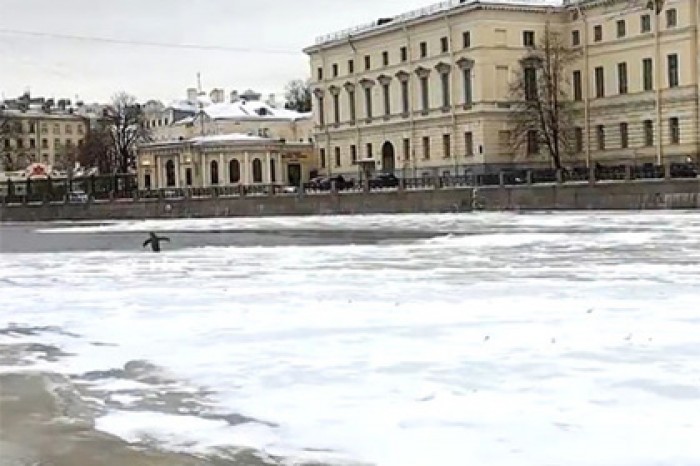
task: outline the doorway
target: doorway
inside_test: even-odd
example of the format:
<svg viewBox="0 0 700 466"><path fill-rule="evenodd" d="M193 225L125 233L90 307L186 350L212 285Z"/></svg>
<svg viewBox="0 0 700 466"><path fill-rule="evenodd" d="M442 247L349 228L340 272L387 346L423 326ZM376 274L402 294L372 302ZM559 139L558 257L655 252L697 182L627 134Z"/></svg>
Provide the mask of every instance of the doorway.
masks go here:
<svg viewBox="0 0 700 466"><path fill-rule="evenodd" d="M382 149L382 172L387 173L394 173L395 169L395 152L392 143L387 141L383 144Z"/></svg>
<svg viewBox="0 0 700 466"><path fill-rule="evenodd" d="M299 186L301 182L302 177L301 176L302 172L301 171L301 164L289 164L287 167L287 174L288 182L290 186Z"/></svg>

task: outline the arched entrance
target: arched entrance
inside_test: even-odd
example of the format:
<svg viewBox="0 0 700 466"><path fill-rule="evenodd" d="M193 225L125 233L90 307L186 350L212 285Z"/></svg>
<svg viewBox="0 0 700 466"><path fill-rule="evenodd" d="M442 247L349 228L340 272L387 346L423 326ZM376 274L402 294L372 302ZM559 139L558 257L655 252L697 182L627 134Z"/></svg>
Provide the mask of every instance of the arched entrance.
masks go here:
<svg viewBox="0 0 700 466"><path fill-rule="evenodd" d="M395 153L394 148L391 142L387 141L382 145L382 172L387 173L394 173L395 169Z"/></svg>

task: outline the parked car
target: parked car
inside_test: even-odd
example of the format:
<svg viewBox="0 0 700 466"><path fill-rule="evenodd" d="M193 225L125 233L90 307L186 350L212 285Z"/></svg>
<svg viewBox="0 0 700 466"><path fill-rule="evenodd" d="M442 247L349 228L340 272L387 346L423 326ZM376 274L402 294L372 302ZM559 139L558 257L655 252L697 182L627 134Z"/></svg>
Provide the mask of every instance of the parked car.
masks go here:
<svg viewBox="0 0 700 466"><path fill-rule="evenodd" d="M672 163L670 167L670 173L671 177L678 178L693 178L697 177L697 171L695 165L690 163Z"/></svg>
<svg viewBox="0 0 700 466"><path fill-rule="evenodd" d="M395 175L391 173L382 173L369 180L369 185L370 189L385 188L389 188L398 187L399 183L399 179Z"/></svg>
<svg viewBox="0 0 700 466"><path fill-rule="evenodd" d="M68 195L68 202L71 204L84 204L88 202L88 196L84 191L80 190L73 190Z"/></svg>
<svg viewBox="0 0 700 466"><path fill-rule="evenodd" d="M329 191L332 187L332 183L335 182L336 190L345 190L353 187L355 183L351 180L347 180L341 175L337 175L330 177L318 177L311 179L307 186L308 189L324 191Z"/></svg>

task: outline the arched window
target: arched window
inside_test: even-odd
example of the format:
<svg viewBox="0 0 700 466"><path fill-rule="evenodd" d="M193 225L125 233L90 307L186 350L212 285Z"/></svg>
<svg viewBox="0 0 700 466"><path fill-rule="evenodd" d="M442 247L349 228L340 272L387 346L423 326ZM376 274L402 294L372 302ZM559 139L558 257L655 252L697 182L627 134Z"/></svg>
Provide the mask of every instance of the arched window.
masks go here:
<svg viewBox="0 0 700 466"><path fill-rule="evenodd" d="M276 164L274 159L270 159L270 179L271 183L275 183L276 181Z"/></svg>
<svg viewBox="0 0 700 466"><path fill-rule="evenodd" d="M240 182L240 164L238 160L232 159L229 163L229 179L230 183L236 183Z"/></svg>
<svg viewBox="0 0 700 466"><path fill-rule="evenodd" d="M176 184L175 169L175 165L173 161L169 159L166 163L166 183L167 187L174 187Z"/></svg>
<svg viewBox="0 0 700 466"><path fill-rule="evenodd" d="M210 162L210 176L211 184L214 185L218 185L219 183L219 177L218 162L214 160Z"/></svg>
<svg viewBox="0 0 700 466"><path fill-rule="evenodd" d="M252 161L253 181L255 183L262 183L263 179L262 170L262 164L261 160L256 158Z"/></svg>

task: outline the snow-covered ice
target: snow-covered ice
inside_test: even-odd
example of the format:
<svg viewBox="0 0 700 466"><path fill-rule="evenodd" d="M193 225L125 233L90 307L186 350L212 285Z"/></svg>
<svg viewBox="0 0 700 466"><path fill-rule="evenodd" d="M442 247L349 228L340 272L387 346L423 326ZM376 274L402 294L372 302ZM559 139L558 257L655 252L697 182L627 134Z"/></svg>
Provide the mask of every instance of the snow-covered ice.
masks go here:
<svg viewBox="0 0 700 466"><path fill-rule="evenodd" d="M132 441L148 434L173 448L198 451L217 446L252 447L269 453L303 457L322 451L326 461L353 461L386 466L465 465L570 466L697 465L700 457L700 213L654 213L505 214L185 220L111 223L103 226L80 225L53 231L89 234L126 231L317 230L326 236L356 230L435 232L434 238L362 244L187 248L152 254L139 250L66 253L0 254L0 328L18 324L64 329L68 333L44 331L39 336L0 334L0 343L34 342L55 345L71 356L52 361L37 360L35 367L74 375L123 367L128 361L147 360L185 383L212 391L217 410L263 421L232 426L218 419L131 410L113 410L97 421L98 427ZM142 389L142 382L110 380L99 382L104 390Z"/></svg>

